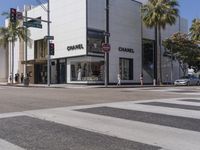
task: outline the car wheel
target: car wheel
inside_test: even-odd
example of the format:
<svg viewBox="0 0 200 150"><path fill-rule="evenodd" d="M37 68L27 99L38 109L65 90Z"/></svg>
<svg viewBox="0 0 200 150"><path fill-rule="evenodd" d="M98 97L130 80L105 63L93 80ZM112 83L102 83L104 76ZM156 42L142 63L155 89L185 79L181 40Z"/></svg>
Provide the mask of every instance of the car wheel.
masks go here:
<svg viewBox="0 0 200 150"><path fill-rule="evenodd" d="M190 82L187 82L187 86L190 86Z"/></svg>
<svg viewBox="0 0 200 150"><path fill-rule="evenodd" d="M196 82L198 83L195 85L199 86L200 84L200 82Z"/></svg>

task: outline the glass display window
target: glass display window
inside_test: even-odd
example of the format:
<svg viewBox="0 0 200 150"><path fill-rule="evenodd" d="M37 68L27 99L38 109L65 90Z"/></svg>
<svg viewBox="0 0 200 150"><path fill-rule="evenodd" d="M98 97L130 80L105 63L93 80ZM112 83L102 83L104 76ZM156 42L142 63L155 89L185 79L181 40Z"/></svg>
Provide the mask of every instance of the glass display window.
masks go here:
<svg viewBox="0 0 200 150"><path fill-rule="evenodd" d="M90 28L88 31L87 46L88 53L89 52L102 53L101 48L103 42L104 44L105 38L105 37L103 33L103 31L91 30Z"/></svg>
<svg viewBox="0 0 200 150"><path fill-rule="evenodd" d="M71 81L103 81L104 77L104 63L101 61L97 61L99 62L73 62L71 65Z"/></svg>
<svg viewBox="0 0 200 150"><path fill-rule="evenodd" d="M133 80L133 59L121 58L120 57L119 64L119 70L121 78L121 80Z"/></svg>

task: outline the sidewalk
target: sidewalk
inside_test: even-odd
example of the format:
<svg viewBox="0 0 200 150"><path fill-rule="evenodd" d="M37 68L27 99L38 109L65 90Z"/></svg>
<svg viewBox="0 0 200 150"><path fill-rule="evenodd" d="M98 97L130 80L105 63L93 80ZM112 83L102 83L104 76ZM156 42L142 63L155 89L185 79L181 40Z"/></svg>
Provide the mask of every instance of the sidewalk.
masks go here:
<svg viewBox="0 0 200 150"><path fill-rule="evenodd" d="M69 84L52 84L49 86L46 84L29 84L29 86L27 87L34 88L67 88L65 89L70 88L87 88L85 89L90 88L142 88L155 87L153 88L160 87L171 87L171 85L162 85L160 86L146 85L140 86L142 85L119 85L121 86L113 85L109 85L106 87L103 85L85 85ZM11 85L10 83L2 82L0 82L0 86L8 86L21 87L25 87L24 84L15 84Z"/></svg>

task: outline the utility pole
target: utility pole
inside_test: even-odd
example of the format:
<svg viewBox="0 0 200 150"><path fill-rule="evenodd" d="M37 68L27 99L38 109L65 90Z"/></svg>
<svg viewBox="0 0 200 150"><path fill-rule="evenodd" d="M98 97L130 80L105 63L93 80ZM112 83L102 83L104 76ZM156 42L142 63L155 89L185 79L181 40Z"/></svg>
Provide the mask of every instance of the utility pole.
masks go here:
<svg viewBox="0 0 200 150"><path fill-rule="evenodd" d="M11 82L13 86L14 81L13 83L14 77L14 35L12 35L12 79Z"/></svg>
<svg viewBox="0 0 200 150"><path fill-rule="evenodd" d="M173 55L172 46L171 49L171 85L173 85Z"/></svg>
<svg viewBox="0 0 200 150"><path fill-rule="evenodd" d="M50 57L50 51L49 44L50 42L48 38L47 41L47 56L48 54L47 62L48 60L47 65L47 85L50 86L50 62L51 64L50 60L51 62ZM50 4L49 0L47 2L47 17L48 21L47 26L47 33L49 37L50 35Z"/></svg>
<svg viewBox="0 0 200 150"><path fill-rule="evenodd" d="M27 32L28 28L26 26L25 29L25 37L26 35L25 42L25 64L24 79L24 85L27 86L29 85L29 78L27 74L27 55L28 43L27 45L28 41L27 37L28 38ZM27 6L25 6L25 22L27 22L27 13L28 9L27 11Z"/></svg>
<svg viewBox="0 0 200 150"><path fill-rule="evenodd" d="M109 68L108 64L109 54L108 52L105 52L105 68L104 66L105 70L105 82L104 80L105 84L105 88L106 87L108 86L108 66ZM109 0L106 0L106 33L109 33ZM109 36L107 36L109 35L105 36L105 43L108 44L109 42Z"/></svg>

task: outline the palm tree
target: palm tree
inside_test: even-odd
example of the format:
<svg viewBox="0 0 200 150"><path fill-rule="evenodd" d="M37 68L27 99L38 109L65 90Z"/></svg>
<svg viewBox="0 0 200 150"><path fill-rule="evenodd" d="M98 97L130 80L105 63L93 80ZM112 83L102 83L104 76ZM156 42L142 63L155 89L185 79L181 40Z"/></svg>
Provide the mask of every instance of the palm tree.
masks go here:
<svg viewBox="0 0 200 150"><path fill-rule="evenodd" d="M193 20L192 25L190 29L190 33L191 39L195 41L199 44L200 44L200 19L197 18Z"/></svg>
<svg viewBox="0 0 200 150"><path fill-rule="evenodd" d="M27 38L30 46L31 44L30 33L26 28L22 26L20 21L15 22L17 23L13 23L9 22L7 27L0 27L0 46L4 47L4 49L8 50L10 41L12 44L12 49L13 51L14 49L14 44L17 40L18 38L21 42L23 39L23 41ZM11 79L13 85L14 69L14 53L12 50L12 78ZM6 12L2 13L2 15L6 16L6 18L9 18L9 13L4 13ZM26 36L26 32L28 33Z"/></svg>
<svg viewBox="0 0 200 150"><path fill-rule="evenodd" d="M144 24L149 28L155 28L155 38L157 50L156 49L157 61L157 66L156 64L157 71L157 75L156 73L158 83L161 83L162 81L161 59L161 44L162 46L161 37L161 29L165 30L167 24L172 25L176 23L176 20L179 15L179 11L177 7L179 6L177 0L149 0L146 4L142 6L142 16Z"/></svg>

